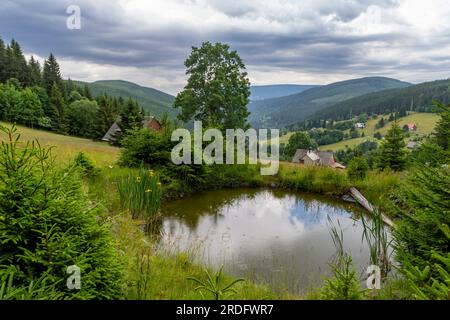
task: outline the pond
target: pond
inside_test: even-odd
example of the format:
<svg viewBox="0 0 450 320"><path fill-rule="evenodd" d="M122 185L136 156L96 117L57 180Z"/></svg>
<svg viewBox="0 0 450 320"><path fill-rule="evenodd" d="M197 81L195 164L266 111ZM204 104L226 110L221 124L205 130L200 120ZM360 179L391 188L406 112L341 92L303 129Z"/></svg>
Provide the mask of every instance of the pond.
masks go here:
<svg viewBox="0 0 450 320"><path fill-rule="evenodd" d="M215 268L224 265L225 270L232 275L245 277L257 282L265 283L276 289L285 289L291 292L300 293L314 287L319 287L325 276L330 275L329 263L336 252L330 233L330 220L335 226L339 224L344 236L344 250L351 254L358 274L362 275L369 264L369 254L367 245L362 240L363 227L359 216L363 213L356 205L322 196L297 193L281 190L239 189L225 190L205 192L165 204L162 209L164 218L162 225L162 237L159 246L169 252L187 251L194 256L197 261Z"/></svg>

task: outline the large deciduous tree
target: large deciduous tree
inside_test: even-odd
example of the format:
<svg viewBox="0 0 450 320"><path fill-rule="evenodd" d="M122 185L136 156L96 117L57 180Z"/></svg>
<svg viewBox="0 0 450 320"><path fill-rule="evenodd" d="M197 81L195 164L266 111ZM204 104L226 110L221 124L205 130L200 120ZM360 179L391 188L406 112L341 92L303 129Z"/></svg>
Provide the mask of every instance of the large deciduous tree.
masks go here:
<svg viewBox="0 0 450 320"><path fill-rule="evenodd" d="M174 107L182 109L178 119L183 121L198 120L203 121L204 127L217 127L223 129L248 128L247 118L249 114L247 109L250 93L250 84L244 64L236 51L231 51L229 45L218 43L214 45L209 42L204 42L200 48L193 47L191 54L185 62L189 79L183 91L178 94L175 100Z"/></svg>

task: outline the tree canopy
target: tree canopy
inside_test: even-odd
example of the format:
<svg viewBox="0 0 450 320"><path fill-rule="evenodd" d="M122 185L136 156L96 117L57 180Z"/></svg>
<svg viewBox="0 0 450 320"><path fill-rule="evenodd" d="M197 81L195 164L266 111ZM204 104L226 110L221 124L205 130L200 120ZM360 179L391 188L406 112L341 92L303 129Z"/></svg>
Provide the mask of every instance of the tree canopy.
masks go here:
<svg viewBox="0 0 450 320"><path fill-rule="evenodd" d="M174 106L181 109L180 120L185 121L198 120L203 121L204 127L216 127L224 129L244 128L248 126L247 119L249 113L247 109L250 93L250 85L244 63L236 51L231 51L227 44L204 42L200 48L193 47L192 52L185 62L189 79L183 91L178 94L175 100Z"/></svg>

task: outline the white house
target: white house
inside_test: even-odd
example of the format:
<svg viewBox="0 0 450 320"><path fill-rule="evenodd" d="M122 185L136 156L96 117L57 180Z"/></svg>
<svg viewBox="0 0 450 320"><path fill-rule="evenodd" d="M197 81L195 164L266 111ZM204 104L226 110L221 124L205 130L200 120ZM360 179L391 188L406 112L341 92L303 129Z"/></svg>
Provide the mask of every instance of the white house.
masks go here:
<svg viewBox="0 0 450 320"><path fill-rule="evenodd" d="M355 127L359 129L363 129L367 126L365 125L367 124L359 122L355 124Z"/></svg>

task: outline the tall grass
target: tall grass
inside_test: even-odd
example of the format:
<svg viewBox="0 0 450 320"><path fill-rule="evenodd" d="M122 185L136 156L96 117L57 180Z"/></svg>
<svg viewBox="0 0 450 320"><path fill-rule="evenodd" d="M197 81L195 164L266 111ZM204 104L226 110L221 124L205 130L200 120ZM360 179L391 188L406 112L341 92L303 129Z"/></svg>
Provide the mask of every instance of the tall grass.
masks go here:
<svg viewBox="0 0 450 320"><path fill-rule="evenodd" d="M148 170L142 166L138 171L131 171L128 173L128 177L119 182L118 187L118 191L122 208L130 211L133 218L142 218L148 221L155 217L160 207L162 194L161 184L159 181L157 173L152 170Z"/></svg>
<svg viewBox="0 0 450 320"><path fill-rule="evenodd" d="M368 222L364 216L361 217L363 228L362 241L365 240L369 248L371 264L379 266L381 270L381 276L384 281L391 269L391 261L392 247L391 249L392 240L389 236L382 218L381 212L377 209L375 209Z"/></svg>

